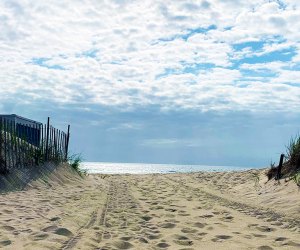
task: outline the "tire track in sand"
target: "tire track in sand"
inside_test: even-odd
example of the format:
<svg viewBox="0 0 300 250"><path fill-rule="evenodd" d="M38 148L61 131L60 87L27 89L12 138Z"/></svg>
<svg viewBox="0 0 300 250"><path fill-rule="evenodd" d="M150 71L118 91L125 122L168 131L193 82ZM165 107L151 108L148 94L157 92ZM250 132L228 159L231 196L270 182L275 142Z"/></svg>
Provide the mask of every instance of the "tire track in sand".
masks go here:
<svg viewBox="0 0 300 250"><path fill-rule="evenodd" d="M61 249L66 250L73 249L81 238L83 237L84 233L85 230L89 230L90 229L94 226L96 221L97 221L100 214L101 208L98 207L93 211L89 220L86 225L80 228L74 236L64 243Z"/></svg>
<svg viewBox="0 0 300 250"><path fill-rule="evenodd" d="M182 187L191 190L193 194L197 196L202 198L211 200L217 203L222 206L224 206L245 214L249 216L255 217L259 219L263 219L269 222L277 223L276 226L280 226L285 229L287 228L296 231L300 232L300 222L294 219L288 218L283 215L270 210L264 210L263 208L259 208L246 204L237 201L233 201L226 198L202 189L193 187L184 183L180 178L175 180L167 176L164 177L173 183L179 184Z"/></svg>

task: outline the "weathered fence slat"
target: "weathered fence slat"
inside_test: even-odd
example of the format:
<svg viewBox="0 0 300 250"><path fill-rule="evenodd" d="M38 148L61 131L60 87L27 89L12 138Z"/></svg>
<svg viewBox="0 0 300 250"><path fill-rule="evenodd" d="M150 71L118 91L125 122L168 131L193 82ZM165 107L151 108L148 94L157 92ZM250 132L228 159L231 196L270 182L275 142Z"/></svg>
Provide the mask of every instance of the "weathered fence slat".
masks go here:
<svg viewBox="0 0 300 250"><path fill-rule="evenodd" d="M282 154L281 153L280 160L277 170L277 174L275 179L278 180L280 179L282 175L281 173L284 157L286 155Z"/></svg>
<svg viewBox="0 0 300 250"><path fill-rule="evenodd" d="M69 140L70 136L70 125L68 125L67 135L66 144L66 161L68 157Z"/></svg>
<svg viewBox="0 0 300 250"><path fill-rule="evenodd" d="M8 171L7 170L7 131L6 133L7 127L7 122L8 121L4 120L3 128L4 134L4 172Z"/></svg>

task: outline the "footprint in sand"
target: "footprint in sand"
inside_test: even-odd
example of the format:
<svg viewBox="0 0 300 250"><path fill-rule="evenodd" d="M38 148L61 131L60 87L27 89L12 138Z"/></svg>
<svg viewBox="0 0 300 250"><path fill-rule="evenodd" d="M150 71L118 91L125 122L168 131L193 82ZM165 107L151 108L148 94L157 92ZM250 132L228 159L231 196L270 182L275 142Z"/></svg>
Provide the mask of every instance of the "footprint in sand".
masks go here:
<svg viewBox="0 0 300 250"><path fill-rule="evenodd" d="M37 233L33 235L33 239L34 241L38 241L46 239L49 235L46 233Z"/></svg>
<svg viewBox="0 0 300 250"><path fill-rule="evenodd" d="M196 222L195 224L194 222L194 227L201 228L203 228L208 224L204 223Z"/></svg>
<svg viewBox="0 0 300 250"><path fill-rule="evenodd" d="M159 227L164 228L171 229L177 226L176 225L175 223L167 222L166 222L164 223L159 224Z"/></svg>
<svg viewBox="0 0 300 250"><path fill-rule="evenodd" d="M220 242L224 240L226 240L232 238L232 236L226 235L216 235L215 238L212 239L213 242Z"/></svg>
<svg viewBox="0 0 300 250"><path fill-rule="evenodd" d="M266 235L258 234L253 233L252 235L255 237L260 238L266 238L267 236Z"/></svg>
<svg viewBox="0 0 300 250"><path fill-rule="evenodd" d="M242 236L247 239L252 239L252 236L248 234Z"/></svg>
<svg viewBox="0 0 300 250"><path fill-rule="evenodd" d="M222 218L221 219L222 221L227 222L232 222L234 218L234 217L230 215L226 215Z"/></svg>
<svg viewBox="0 0 300 250"><path fill-rule="evenodd" d="M169 218L173 218L176 217L175 214L165 214L164 216Z"/></svg>
<svg viewBox="0 0 300 250"><path fill-rule="evenodd" d="M139 241L146 244L148 243L148 240L142 237L138 239L140 240Z"/></svg>
<svg viewBox="0 0 300 250"><path fill-rule="evenodd" d="M172 212L176 212L177 210L178 209L170 208L166 208L165 211Z"/></svg>
<svg viewBox="0 0 300 250"><path fill-rule="evenodd" d="M266 226L255 224L249 224L248 227L252 229L255 229L262 232L272 232L276 230L277 229Z"/></svg>
<svg viewBox="0 0 300 250"><path fill-rule="evenodd" d="M56 221L60 219L60 217L53 217L49 220L52 221Z"/></svg>
<svg viewBox="0 0 300 250"><path fill-rule="evenodd" d="M164 242L160 242L162 243L158 243L157 246L157 247L162 248L168 248L170 245Z"/></svg>
<svg viewBox="0 0 300 250"><path fill-rule="evenodd" d="M142 228L142 232L151 233L157 234L161 232L155 227L151 225L146 225L145 225L143 230Z"/></svg>
<svg viewBox="0 0 300 250"><path fill-rule="evenodd" d="M148 224L150 225L146 225L145 227L150 230L154 231L158 231L156 230L158 229L156 225Z"/></svg>
<svg viewBox="0 0 300 250"><path fill-rule="evenodd" d="M4 247L10 245L12 243L11 240L2 240L4 241L0 241L0 247Z"/></svg>
<svg viewBox="0 0 300 250"><path fill-rule="evenodd" d="M276 221L277 222L272 222L271 225L280 226L284 225L283 224L282 222Z"/></svg>
<svg viewBox="0 0 300 250"><path fill-rule="evenodd" d="M289 238L283 237L279 237L274 240L278 242L279 242L287 240Z"/></svg>
<svg viewBox="0 0 300 250"><path fill-rule="evenodd" d="M65 228L59 228L55 230L54 233L58 235L69 237L73 235L73 233L67 229Z"/></svg>
<svg viewBox="0 0 300 250"><path fill-rule="evenodd" d="M111 238L111 234L108 232L106 230L103 234L103 238L106 239L110 239Z"/></svg>
<svg viewBox="0 0 300 250"><path fill-rule="evenodd" d="M141 217L144 221L149 221L153 218L150 216L146 215Z"/></svg>
<svg viewBox="0 0 300 250"><path fill-rule="evenodd" d="M151 205L150 210L160 210L164 208L164 207L159 205L157 206L152 206Z"/></svg>
<svg viewBox="0 0 300 250"><path fill-rule="evenodd" d="M130 236L124 236L119 238L121 239L119 240L128 241L132 239L132 237Z"/></svg>
<svg viewBox="0 0 300 250"><path fill-rule="evenodd" d="M28 220L32 220L36 218L32 217L26 217L23 219Z"/></svg>
<svg viewBox="0 0 300 250"><path fill-rule="evenodd" d="M135 246L132 245L132 244L126 241L117 241L112 244L118 249L129 249Z"/></svg>
<svg viewBox="0 0 300 250"><path fill-rule="evenodd" d="M54 226L49 226L42 229L43 232L53 232L58 229L58 227L53 225Z"/></svg>
<svg viewBox="0 0 300 250"><path fill-rule="evenodd" d="M189 233L187 234L191 233L195 233L199 230L196 229L190 228L183 228L182 227L181 232L185 233Z"/></svg>
<svg viewBox="0 0 300 250"><path fill-rule="evenodd" d="M210 214L206 214L198 217L203 218L207 218L205 219L210 218L214 217L215 216Z"/></svg>
<svg viewBox="0 0 300 250"><path fill-rule="evenodd" d="M176 244L185 246L189 246L193 245L193 241L188 238L187 236L181 235L174 235L174 239L175 237L174 241Z"/></svg>
<svg viewBox="0 0 300 250"><path fill-rule="evenodd" d="M1 212L8 214L12 214L13 212L13 211L5 209Z"/></svg>
<svg viewBox="0 0 300 250"><path fill-rule="evenodd" d="M257 224L248 224L249 229L250 228L253 228L259 225Z"/></svg>
<svg viewBox="0 0 300 250"><path fill-rule="evenodd" d="M276 230L277 229L266 226L257 226L256 229L262 232L271 232Z"/></svg>
<svg viewBox="0 0 300 250"><path fill-rule="evenodd" d="M148 239L151 240L153 240L161 238L163 236L161 234L149 233L146 234Z"/></svg>
<svg viewBox="0 0 300 250"><path fill-rule="evenodd" d="M181 211L178 211L178 215L181 216L190 216L190 214L183 210L179 210Z"/></svg>
<svg viewBox="0 0 300 250"><path fill-rule="evenodd" d="M297 243L293 241L289 241L283 244L284 245L288 246L297 247L299 250L300 248L300 243Z"/></svg>
<svg viewBox="0 0 300 250"><path fill-rule="evenodd" d="M273 250L273 248L269 246L263 245L265 246L262 246L258 247L258 250Z"/></svg>
<svg viewBox="0 0 300 250"><path fill-rule="evenodd" d="M2 226L3 229L9 231L13 231L16 229L14 227L10 226Z"/></svg>

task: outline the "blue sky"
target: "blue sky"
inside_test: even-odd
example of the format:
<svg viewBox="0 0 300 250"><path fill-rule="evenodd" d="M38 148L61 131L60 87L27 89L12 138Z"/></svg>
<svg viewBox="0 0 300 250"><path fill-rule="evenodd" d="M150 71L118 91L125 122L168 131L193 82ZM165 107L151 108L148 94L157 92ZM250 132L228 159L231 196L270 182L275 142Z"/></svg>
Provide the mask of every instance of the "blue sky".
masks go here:
<svg viewBox="0 0 300 250"><path fill-rule="evenodd" d="M0 3L0 113L17 113L43 122L50 115L56 127L65 128L70 122L72 130L71 148L74 153L80 152L87 161L170 163L251 166L268 166L271 160L277 161L291 137L299 133L300 109L300 4L297 0L281 1L240 1L236 0L186 1L98 1L94 0L37 2L7 0Z"/></svg>

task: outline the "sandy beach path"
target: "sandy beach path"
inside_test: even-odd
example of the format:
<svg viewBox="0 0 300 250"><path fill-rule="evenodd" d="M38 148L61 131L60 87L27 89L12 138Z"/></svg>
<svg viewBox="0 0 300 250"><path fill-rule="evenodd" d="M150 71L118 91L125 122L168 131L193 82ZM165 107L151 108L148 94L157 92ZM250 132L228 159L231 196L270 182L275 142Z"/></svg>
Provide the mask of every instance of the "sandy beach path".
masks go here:
<svg viewBox="0 0 300 250"><path fill-rule="evenodd" d="M21 191L14 191L1 194L0 209L0 248L15 250L23 249L28 250L76 248L81 246L86 249L95 249L96 246L93 241L95 231L91 230L99 213L101 214L106 197L106 183L102 180L100 176L90 176L89 179L85 180L75 175L66 168L61 167L57 172L49 176L40 178L39 180L32 183L25 189Z"/></svg>
<svg viewBox="0 0 300 250"><path fill-rule="evenodd" d="M8 193L2 196L0 211L0 248L7 249L84 249L103 250L134 249L142 250L147 249L158 250L162 249L181 250L216 249L257 249L261 250L284 249L300 249L300 221L297 215L298 206L290 206L287 202L278 204L274 210L267 202L279 201L278 194L292 202L297 202L298 192L283 185L278 188L282 191L277 192L271 183L261 189L258 194L251 181L247 182L242 178L248 173L236 173L237 177L241 175L240 181L222 183L224 174L198 173L200 174L173 174L125 175L91 175L83 179L79 178L73 179L73 175L67 175L63 183L59 184L54 179L42 185L38 183L27 190Z"/></svg>
<svg viewBox="0 0 300 250"><path fill-rule="evenodd" d="M145 241L142 249L235 249L299 249L299 222L281 218L278 214L258 208L254 208L238 201L234 202L230 200L211 193L204 189L190 175L153 175L151 176L144 176L144 181L138 181L131 177L132 188L134 195L140 202L141 212L144 216L148 216L149 220L144 226L144 233Z"/></svg>

